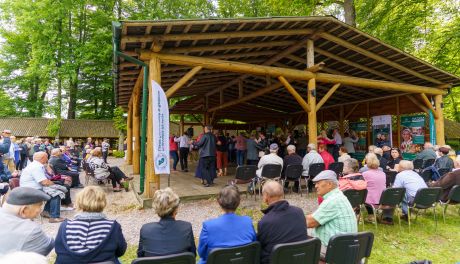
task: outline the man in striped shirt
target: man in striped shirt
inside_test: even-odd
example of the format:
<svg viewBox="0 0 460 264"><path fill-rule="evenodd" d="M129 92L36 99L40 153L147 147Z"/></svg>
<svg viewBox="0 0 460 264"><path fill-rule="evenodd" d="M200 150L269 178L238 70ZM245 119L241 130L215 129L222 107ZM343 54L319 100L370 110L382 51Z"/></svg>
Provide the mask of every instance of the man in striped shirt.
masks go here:
<svg viewBox="0 0 460 264"><path fill-rule="evenodd" d="M322 245L321 250L321 255L325 256L326 251L329 240L332 236L343 233L357 233L357 223L355 214L351 205L345 195L339 190L337 177L336 173L330 170L325 170L318 174L313 180L318 195L323 197L324 199L316 211L312 214L307 215L307 228L314 228L313 235L321 240Z"/></svg>

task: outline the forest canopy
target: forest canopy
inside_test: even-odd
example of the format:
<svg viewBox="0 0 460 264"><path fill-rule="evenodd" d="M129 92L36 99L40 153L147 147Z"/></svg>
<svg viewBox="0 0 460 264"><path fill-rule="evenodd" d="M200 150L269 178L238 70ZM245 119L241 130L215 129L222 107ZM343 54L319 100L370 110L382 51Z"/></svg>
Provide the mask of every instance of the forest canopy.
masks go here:
<svg viewBox="0 0 460 264"><path fill-rule="evenodd" d="M1 101L0 116L14 116L106 119L113 117L115 107L112 68L112 41L111 22L122 20L145 20L166 19L289 16L332 15L404 51L421 58L444 70L458 75L460 71L460 0L427 0L423 1L403 0L346 0L342 1L316 0L59 0L0 0L0 95ZM460 87L455 87L444 99L444 111L447 118L460 122Z"/></svg>

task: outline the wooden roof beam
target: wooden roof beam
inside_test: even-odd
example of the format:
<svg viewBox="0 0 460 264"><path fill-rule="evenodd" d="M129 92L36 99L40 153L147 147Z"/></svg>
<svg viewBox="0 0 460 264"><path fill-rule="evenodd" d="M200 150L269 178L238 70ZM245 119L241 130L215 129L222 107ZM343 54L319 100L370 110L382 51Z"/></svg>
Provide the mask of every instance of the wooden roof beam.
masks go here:
<svg viewBox="0 0 460 264"><path fill-rule="evenodd" d="M306 112L310 112L311 110L310 106L309 106L301 96L290 84L283 76L279 76L278 78L279 80L291 94L296 100L299 104L305 111Z"/></svg>
<svg viewBox="0 0 460 264"><path fill-rule="evenodd" d="M406 97L415 104L418 108L427 113L429 113L429 109L421 104L418 100L411 95L409 94L407 94Z"/></svg>
<svg viewBox="0 0 460 264"><path fill-rule="evenodd" d="M343 58L336 55L327 51L317 48L315 48L315 52L316 52L329 58L333 59L337 61L345 64L359 69L373 74L392 81L398 82L402 82L402 81L396 78L389 75L372 69L363 65L354 62Z"/></svg>
<svg viewBox="0 0 460 264"><path fill-rule="evenodd" d="M316 112L318 112L318 111L326 102L332 95L340 86L340 83L339 83L337 84L336 84L330 89L328 91L322 98L316 106Z"/></svg>
<svg viewBox="0 0 460 264"><path fill-rule="evenodd" d="M264 62L262 65L270 65L276 62L286 56L302 48L305 44L306 40L302 40L297 42L293 45ZM225 84L210 92L205 95L209 95L208 96L215 93L237 84L247 78L250 75L245 74L236 79L235 80Z"/></svg>
<svg viewBox="0 0 460 264"><path fill-rule="evenodd" d="M413 75L431 82L435 84L443 84L439 80L426 76L399 64L389 60L355 45L335 36L332 35L326 32L322 32L318 34L323 38L330 41L334 42L354 51L360 53L377 61L379 61L397 69Z"/></svg>
<svg viewBox="0 0 460 264"><path fill-rule="evenodd" d="M423 93L419 95L421 96L421 97L426 106L431 110L435 119L438 119L438 115L436 110L434 108L427 96Z"/></svg>
<svg viewBox="0 0 460 264"><path fill-rule="evenodd" d="M166 91L166 97L169 98L176 92L186 83L196 74L203 68L201 66L197 66L192 69L186 74L178 81Z"/></svg>
<svg viewBox="0 0 460 264"><path fill-rule="evenodd" d="M162 52L169 53L184 53L203 52L210 51L231 50L250 49L254 48L269 47L279 47L290 46L296 43L296 41L272 41L270 42L249 43L235 44L214 45L198 46L187 47L169 48L164 48Z"/></svg>
<svg viewBox="0 0 460 264"><path fill-rule="evenodd" d="M399 83L386 81L366 79L362 78L322 73L314 73L307 71L251 64L238 62L196 57L183 55L172 54L154 53L159 59L166 63L188 66L202 66L203 68L257 75L279 77L277 76L298 80L308 80L315 78L318 82L329 83L342 83L342 85L349 85L359 87L372 88L393 91L400 91L414 93L441 94L446 94L446 91L436 88ZM141 54L141 59L151 56L151 53Z"/></svg>
<svg viewBox="0 0 460 264"><path fill-rule="evenodd" d="M213 40L231 38L250 38L264 36L275 36L298 35L307 35L313 33L313 29L293 29L289 30L271 30L251 31L229 32L214 32L200 33L178 34L159 35L155 36L154 35L144 36L124 36L123 39L126 43L133 42L152 42L155 40L164 41L162 42L171 41L198 40Z"/></svg>

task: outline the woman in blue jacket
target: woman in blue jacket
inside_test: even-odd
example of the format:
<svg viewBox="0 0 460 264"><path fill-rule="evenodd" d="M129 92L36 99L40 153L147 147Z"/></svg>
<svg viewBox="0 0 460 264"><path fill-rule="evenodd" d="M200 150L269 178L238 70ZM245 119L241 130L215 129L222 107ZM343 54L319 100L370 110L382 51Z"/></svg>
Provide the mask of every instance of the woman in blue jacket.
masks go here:
<svg viewBox="0 0 460 264"><path fill-rule="evenodd" d="M200 235L198 251L200 258L199 264L205 264L207 260L208 255L212 249L219 248L227 248L241 246L256 241L256 234L250 217L246 216L239 216L234 214L240 203L240 195L236 186L225 186L220 192L217 200L222 209L224 214L217 218L205 221Z"/></svg>

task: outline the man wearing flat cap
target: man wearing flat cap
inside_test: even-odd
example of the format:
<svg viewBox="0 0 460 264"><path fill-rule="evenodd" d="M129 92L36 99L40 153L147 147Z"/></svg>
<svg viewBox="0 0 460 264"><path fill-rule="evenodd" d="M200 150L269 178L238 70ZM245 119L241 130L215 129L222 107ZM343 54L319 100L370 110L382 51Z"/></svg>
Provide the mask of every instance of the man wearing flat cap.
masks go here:
<svg viewBox="0 0 460 264"><path fill-rule="evenodd" d="M355 214L351 205L345 195L339 190L337 176L335 172L331 170L325 170L320 173L312 180L314 184L318 195L323 197L324 199L315 212L311 214L308 214L306 220L308 228L314 228L312 236L320 238L322 244L321 251L321 255L325 255L330 238L335 235L345 233L357 233L357 222Z"/></svg>
<svg viewBox="0 0 460 264"><path fill-rule="evenodd" d="M38 216L42 210L43 204L51 198L42 191L33 188L25 187L17 187L9 193L5 203L0 210L0 256L8 253L17 251L34 252L46 256L54 247L54 240L46 235L41 229L40 225L32 220Z"/></svg>
<svg viewBox="0 0 460 264"><path fill-rule="evenodd" d="M281 165L279 166L283 167L283 159L277 155L278 150L278 146L276 143L272 143L269 148L270 148L270 153L266 155L262 156L258 163L258 169L256 172L256 174L259 178L265 176L261 174L264 166L270 164Z"/></svg>

